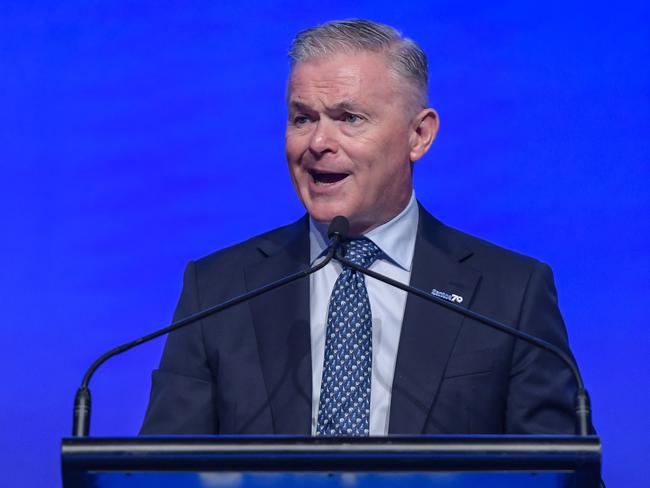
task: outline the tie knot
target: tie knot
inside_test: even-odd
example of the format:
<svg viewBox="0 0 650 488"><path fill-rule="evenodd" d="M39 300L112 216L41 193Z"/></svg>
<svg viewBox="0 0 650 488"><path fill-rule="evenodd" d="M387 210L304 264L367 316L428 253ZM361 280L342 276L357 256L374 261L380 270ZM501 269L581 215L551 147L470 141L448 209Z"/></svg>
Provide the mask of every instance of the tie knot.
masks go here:
<svg viewBox="0 0 650 488"><path fill-rule="evenodd" d="M347 245L347 251L345 255L346 259L360 266L367 268L377 259L381 256L382 252L377 245L374 244L370 239L363 237L364 238L350 240Z"/></svg>

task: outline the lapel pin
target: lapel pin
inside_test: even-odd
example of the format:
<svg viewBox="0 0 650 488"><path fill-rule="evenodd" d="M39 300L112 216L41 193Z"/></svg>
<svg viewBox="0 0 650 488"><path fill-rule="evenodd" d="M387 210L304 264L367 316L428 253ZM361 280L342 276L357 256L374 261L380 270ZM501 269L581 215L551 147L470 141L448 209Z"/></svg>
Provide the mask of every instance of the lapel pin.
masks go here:
<svg viewBox="0 0 650 488"><path fill-rule="evenodd" d="M453 303L457 303L459 304L463 302L463 297L459 295L455 294L451 294L446 292L440 291L435 288L431 290L431 294L439 298L449 301Z"/></svg>

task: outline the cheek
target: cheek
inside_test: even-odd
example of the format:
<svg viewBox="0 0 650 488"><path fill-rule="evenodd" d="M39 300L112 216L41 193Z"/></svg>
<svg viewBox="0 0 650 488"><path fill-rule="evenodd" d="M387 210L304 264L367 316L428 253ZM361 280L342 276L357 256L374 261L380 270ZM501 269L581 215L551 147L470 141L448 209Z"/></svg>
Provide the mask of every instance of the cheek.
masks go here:
<svg viewBox="0 0 650 488"><path fill-rule="evenodd" d="M287 159L290 163L294 163L298 162L304 149L303 138L298 134L292 133L285 134L285 150Z"/></svg>
<svg viewBox="0 0 650 488"><path fill-rule="evenodd" d="M285 139L285 153L290 177L296 191L299 191L301 179L300 152L296 143L296 138L288 136Z"/></svg>
<svg viewBox="0 0 650 488"><path fill-rule="evenodd" d="M381 179L382 175L386 175L394 173L398 164L408 159L408 156L401 140L396 138L384 137L360 137L355 140L345 148L347 155L354 165L359 174L366 182Z"/></svg>
<svg viewBox="0 0 650 488"><path fill-rule="evenodd" d="M292 167L294 163L295 163L297 158L296 155L297 154L296 149L294 142L288 139L287 139L285 143L285 150L286 158L288 162Z"/></svg>
<svg viewBox="0 0 650 488"><path fill-rule="evenodd" d="M366 200L375 200L392 197L394 193L402 191L403 187L410 185L411 169L407 145L402 138L388 138L381 140L369 140L360 145L351 157L357 163L358 173L357 186L363 190L360 197Z"/></svg>

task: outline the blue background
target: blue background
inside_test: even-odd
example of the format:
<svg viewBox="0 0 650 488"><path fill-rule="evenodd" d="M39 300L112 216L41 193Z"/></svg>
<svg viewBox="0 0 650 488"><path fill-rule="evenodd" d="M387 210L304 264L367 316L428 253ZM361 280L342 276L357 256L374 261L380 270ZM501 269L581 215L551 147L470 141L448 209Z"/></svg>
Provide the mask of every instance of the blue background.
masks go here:
<svg viewBox="0 0 650 488"><path fill-rule="evenodd" d="M593 399L594 419L604 444L604 474L609 486L643 486L650 475L649 367L650 331L648 327L649 255L650 14L647 2L481 2L475 1L329 2L328 6L289 1L273 3L197 1L6 1L0 4L0 186L2 210L0 249L1 322L0 469L6 486L42 487L59 485L59 439L70 432L72 398L86 366L103 351L168 323L179 293L186 261L298 218L304 212L288 180L283 145L287 46L296 31L333 18L367 17L394 25L421 44L430 57L431 102L441 116L441 131L429 154L416 165L416 195L443 222L545 261L553 267L572 344ZM147 402L150 372L156 366L162 346L161 340L109 362L93 379L93 435L134 435L137 431Z"/></svg>

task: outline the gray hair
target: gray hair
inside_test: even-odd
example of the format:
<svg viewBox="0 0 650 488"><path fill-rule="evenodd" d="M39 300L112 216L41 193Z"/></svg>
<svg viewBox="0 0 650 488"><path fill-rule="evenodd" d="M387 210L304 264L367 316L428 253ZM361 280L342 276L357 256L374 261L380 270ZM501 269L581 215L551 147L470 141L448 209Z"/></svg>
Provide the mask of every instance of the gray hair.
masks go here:
<svg viewBox="0 0 650 488"><path fill-rule="evenodd" d="M387 25L367 20L343 20L328 22L299 32L293 40L289 50L290 65L292 69L299 62L303 62L318 58L325 58L338 53L352 53L362 51L368 51L385 54L389 67L395 74L408 81L415 89L415 98L414 102L418 110L428 106L428 68L426 55L416 42L410 39L402 37L401 33L392 27Z"/></svg>

